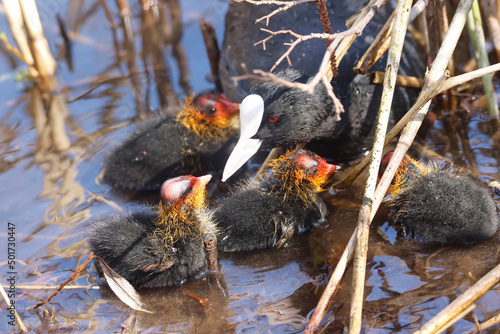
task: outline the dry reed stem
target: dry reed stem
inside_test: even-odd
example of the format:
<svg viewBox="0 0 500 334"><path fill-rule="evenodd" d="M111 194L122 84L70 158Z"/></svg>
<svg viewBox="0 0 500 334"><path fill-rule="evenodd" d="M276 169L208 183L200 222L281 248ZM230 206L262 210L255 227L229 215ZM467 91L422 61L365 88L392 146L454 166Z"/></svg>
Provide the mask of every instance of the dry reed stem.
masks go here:
<svg viewBox="0 0 500 334"><path fill-rule="evenodd" d="M500 28L499 19L497 15L497 7L494 0L481 0L482 7L484 12L486 16L486 21L488 29L490 33L490 37L493 43L496 53L497 57L497 61L500 61Z"/></svg>
<svg viewBox="0 0 500 334"><path fill-rule="evenodd" d="M358 230L354 261L353 265L354 269L350 318L349 333L358 333L361 331L365 281L369 231L371 210L376 187L377 178L384 146L384 142L390 115L396 80L397 73L399 69L399 64L402 52L412 4L411 0L398 1L395 10L393 29L389 52L378 120L372 152L372 157L370 163L363 201L358 218Z"/></svg>
<svg viewBox="0 0 500 334"><path fill-rule="evenodd" d="M470 333L480 333L486 329L495 325L500 324L500 314L497 314L497 315L480 324L476 325L478 326L469 332Z"/></svg>
<svg viewBox="0 0 500 334"><path fill-rule="evenodd" d="M38 78L38 72L34 66L34 60L29 47L27 38L24 32L24 26L22 14L20 5L18 1L7 0L3 0L3 3L8 21L13 35L20 50L24 61L28 64L30 76L34 78Z"/></svg>
<svg viewBox="0 0 500 334"><path fill-rule="evenodd" d="M319 325L334 295L338 289L346 269L353 256L356 244L357 227L356 228L339 260L319 301L304 331L304 334L311 334L315 332Z"/></svg>
<svg viewBox="0 0 500 334"><path fill-rule="evenodd" d="M445 331L450 327L456 322L462 318L467 314L474 310L477 305L475 304L473 304L458 314L452 319L441 327L438 331L434 332L435 333L439 332L440 333Z"/></svg>
<svg viewBox="0 0 500 334"><path fill-rule="evenodd" d="M384 25L370 46L358 62L353 69L359 73L364 74L372 67L385 52L389 46L393 22L394 12L393 12ZM418 0L412 7L410 15L409 22L413 22L413 21L424 9L426 4L426 0Z"/></svg>
<svg viewBox="0 0 500 334"><path fill-rule="evenodd" d="M276 147L278 148L273 148L264 161L256 174L253 179L252 182L258 183L263 180L263 175L266 173L269 162L273 159L277 158L282 149L282 147Z"/></svg>
<svg viewBox="0 0 500 334"><path fill-rule="evenodd" d="M417 331L413 334L426 334L435 333L451 320L468 308L498 282L500 281L500 264L499 264L463 293L440 312Z"/></svg>
<svg viewBox="0 0 500 334"><path fill-rule="evenodd" d="M39 16L36 5L34 0L19 0L23 17L24 23L28 36L28 41L34 60L35 65L51 92L55 90L57 86L57 82L54 76L56 64L50 52L49 46L44 34Z"/></svg>
<svg viewBox="0 0 500 334"><path fill-rule="evenodd" d="M446 75L444 75L430 87L424 91L422 91L416 102L403 118L389 131L386 137L385 144L386 146L396 136L427 102L431 100L435 96L453 87L455 87L493 72L500 71L500 64L495 64L484 68L450 78L446 79ZM351 185L353 181L357 178L368 164L372 153L370 151L364 159L359 163L342 179L332 185L332 189L340 189L345 188Z"/></svg>
<svg viewBox="0 0 500 334"><path fill-rule="evenodd" d="M420 78L409 76L397 75L396 82L395 84L398 86L416 88L420 88L420 90L423 86L424 80ZM370 77L372 83L377 84L382 84L384 80L385 76L385 73L380 71L376 71L372 73L371 72L368 76Z"/></svg>
<svg viewBox="0 0 500 334"><path fill-rule="evenodd" d="M354 21L351 27L354 27L361 23L373 12L373 16L377 10L387 2L386 0L381 1L379 0L371 0L360 12ZM335 47L335 58L337 63L337 67L339 66L340 62L345 55L347 51L354 41L358 34L353 34L345 38L344 37L338 46L339 47ZM345 23L349 28L350 22L349 20Z"/></svg>
<svg viewBox="0 0 500 334"><path fill-rule="evenodd" d="M22 320L17 312L16 308L10 309L7 308L9 311L14 312L14 316L16 321L19 326L21 331L26 333L28 331ZM10 306L10 300L3 286L0 286L0 293L8 306Z"/></svg>
<svg viewBox="0 0 500 334"><path fill-rule="evenodd" d="M482 21L478 1L476 0L473 3L472 9L469 15L469 19L471 22L471 29L469 29L470 35L476 37L476 50L479 55L478 60L478 64L480 68L486 67L490 65L486 48L484 32L482 26ZM490 118L495 119L499 119L499 112L492 80L492 75L485 75L483 78L483 82Z"/></svg>
<svg viewBox="0 0 500 334"><path fill-rule="evenodd" d="M40 141L39 146L48 148L50 144L54 145L55 149L59 151L65 151L72 145L66 133L64 123L66 115L65 112L65 105L60 95L53 95L57 87L57 81L55 77L55 62L50 52L47 40L46 40L36 6L34 0L21 0L17 1L4 1L7 16L13 33L24 60L30 67L30 74L35 80L36 86L33 90L33 99L40 99L40 101L34 103L42 109L34 115ZM51 142L48 141L46 136L47 126L52 138ZM41 115L47 113L47 116Z"/></svg>
<svg viewBox="0 0 500 334"><path fill-rule="evenodd" d="M445 71L448 60L451 56L465 24L466 16L472 5L472 0L461 0L450 26L450 28L443 42L440 50L430 70L426 76L426 83L416 103L403 119L405 123L415 115L414 122L409 123L414 127L408 134L402 136L400 140L403 143L411 142L414 135L420 126L419 122L426 113L430 103L430 98L435 95L437 90L439 90L443 81L446 76ZM339 262L317 306L304 333L313 333L319 325L321 320L333 294L337 289L354 249L354 245L356 241L357 228L353 234L341 257ZM400 161L394 162L395 158L393 158L388 166L376 191L369 220L372 220L379 205L399 165ZM394 127L388 135L398 133ZM369 161L371 157L367 156L363 161ZM405 126L402 119L398 124ZM384 179L390 182L382 185Z"/></svg>
<svg viewBox="0 0 500 334"><path fill-rule="evenodd" d="M330 68L329 64L332 53L338 48L341 51L344 46L338 44L348 36L357 35L361 33L371 19L372 19L379 7L380 7L386 2L383 0L377 0L374 4L374 0L372 0L369 5L373 3L365 15L361 15L354 25L349 29L341 33L335 34L335 38L325 53L317 73L310 82L307 90L311 95L314 90L314 87L322 80L328 79L327 74ZM342 58L340 53L336 53L337 68ZM328 82L327 88L331 89L330 83ZM368 10L368 6L364 8Z"/></svg>
<svg viewBox="0 0 500 334"><path fill-rule="evenodd" d="M355 66L353 67L353 71L357 71L358 73L365 74L377 61L385 52L389 46L392 28L394 20L394 10L393 12L377 35L372 43Z"/></svg>

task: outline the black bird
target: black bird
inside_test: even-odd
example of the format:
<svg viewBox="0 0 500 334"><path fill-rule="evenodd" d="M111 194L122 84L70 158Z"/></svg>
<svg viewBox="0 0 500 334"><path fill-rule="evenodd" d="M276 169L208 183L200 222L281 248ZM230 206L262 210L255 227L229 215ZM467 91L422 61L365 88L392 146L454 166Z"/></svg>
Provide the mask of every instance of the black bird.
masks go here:
<svg viewBox="0 0 500 334"><path fill-rule="evenodd" d="M229 139L233 138L238 132L237 116L240 105L232 103L221 94L203 93L192 98L188 98L180 112L176 116L171 115L148 123L140 127L123 143L114 150L104 163L103 181L115 188L139 190L155 189L159 188L164 180L179 175L198 175L215 169L213 155L225 150Z"/></svg>
<svg viewBox="0 0 500 334"><path fill-rule="evenodd" d="M154 209L150 207L143 208L139 211L122 216L112 217L99 223L92 232L88 240L91 251L96 255L102 258L111 268L135 286L148 288L168 286L182 283L190 277L198 277L208 271L204 245L205 238L215 238L216 227L206 209L205 194L205 186L210 179L210 175L200 177L182 176L167 180L161 187L161 200L158 208Z"/></svg>
<svg viewBox="0 0 500 334"><path fill-rule="evenodd" d="M325 220L326 208L318 193L324 190L325 185L338 166L329 164L314 153L304 150L299 150L286 153L271 162L272 172L259 184L249 183L238 188L215 209L213 217L219 229L218 240L218 249L225 252L244 251L274 247L279 247L294 235L298 235L321 221Z"/></svg>
<svg viewBox="0 0 500 334"><path fill-rule="evenodd" d="M262 116L254 119L253 131L247 131L247 137L243 136L247 121L241 120L241 141L227 165L222 180L229 178L235 170L251 157L253 152L261 149L293 145L304 142L311 142L306 147L323 157L337 162L351 160L370 148L372 143L382 90L381 85L372 84L367 75L354 73L352 69L391 13L390 5L379 8L377 15L357 38L339 65L338 74L332 81L333 90L346 111L338 114L324 86L320 81L311 95L296 88L290 89L276 83L258 83L250 87L250 81L241 81L236 88L232 83L231 78L245 73L241 66L242 62L250 72L255 69L269 70L280 56L289 49L290 35L277 35L267 42L265 50L253 46L270 35L260 27L273 31L292 29L297 33L306 35L323 29L314 5L296 6L267 20L255 21L271 12L269 6L256 6L246 3L231 3L226 18L226 26L220 66L224 91L233 101L240 101L249 94L259 95L264 100L260 103L255 96L251 98L252 103L263 104L262 109L249 107ZM317 71L325 51L325 41L312 39L298 44L289 55L289 63L283 62L273 73L281 78L292 82L307 83ZM353 0L349 1L334 1L329 4L328 9L333 31L346 30L345 21L365 5L365 1ZM407 36L398 74L422 77L425 69L411 37ZM410 108L418 93L416 89L396 87L390 123L394 124ZM382 57L371 70L384 71L386 57ZM291 28L289 22L301 22ZM286 68L290 62L294 68ZM250 145L244 144L250 139Z"/></svg>
<svg viewBox="0 0 500 334"><path fill-rule="evenodd" d="M464 171L454 171L451 167L446 169L440 169L434 165L426 166L405 155L401 163L391 186L388 191L391 196L387 204L394 209L396 221L403 227L404 233L418 240L442 243L461 244L473 244L481 242L493 236L498 229L499 221L495 203L488 190L470 175ZM386 166L392 155L392 151L384 157L382 168Z"/></svg>

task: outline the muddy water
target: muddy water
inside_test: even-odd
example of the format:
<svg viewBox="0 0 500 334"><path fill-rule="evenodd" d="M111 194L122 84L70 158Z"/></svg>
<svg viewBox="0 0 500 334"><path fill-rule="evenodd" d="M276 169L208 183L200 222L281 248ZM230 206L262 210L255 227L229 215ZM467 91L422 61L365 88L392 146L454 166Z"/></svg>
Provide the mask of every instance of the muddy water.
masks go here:
<svg viewBox="0 0 500 334"><path fill-rule="evenodd" d="M221 274L187 282L181 287L139 291L148 308L155 311L153 315L133 312L115 296L98 277L92 266L85 270L43 310L35 311L30 308L51 294L51 287L65 281L88 255L84 239L93 222L104 216L117 214L106 202L93 199L91 193L126 208L144 202L156 203L156 195L114 191L96 182L104 158L117 143L133 130L136 122L136 101L125 59L117 63L112 31L99 2L72 2L71 8L63 1L39 2L42 23L53 54L57 56L62 44L55 17L58 12L73 32L73 73L63 59L58 62L58 77L68 102L97 86L95 90L68 104L68 132L73 146L67 155L40 149L29 107L28 84L15 80L24 66L2 54L0 64L0 184L1 240L0 275L4 286L9 285L8 278L14 274L16 289L15 305L25 324L34 332L112 333L120 331L123 323L143 332L258 333L301 332L320 297L329 275L354 229L363 186L362 180L346 190L325 194L330 213L328 222L279 249L242 254L221 255ZM500 261L500 237L498 233L488 241L476 246L432 246L403 238L383 208L371 228L364 317L364 327L368 333L411 332L430 319ZM171 96L182 96L191 89L196 92L214 87L205 78L209 68L197 20L204 17L215 25L218 38L222 41L224 13L228 5L223 1L181 1L182 23L182 45L185 49L190 77L188 86L179 84L180 71L169 47L165 47ZM487 118L481 108L473 108L468 121L461 129L469 137L469 145L454 146L441 123L437 122L425 143L432 151L470 169L485 183L499 179L499 145L488 131ZM351 270L347 271L342 285L323 323L332 334L344 330L349 320ZM175 105L177 100L162 101L157 98L155 84L148 80L143 71L146 63L152 77L151 64L136 56L143 109L158 109L160 104ZM500 313L500 284L478 301L474 313L480 322ZM134 2L132 8L136 50L141 50L140 7ZM7 267L9 227L14 227L16 263L12 269ZM450 328L450 332L461 333L474 327L474 318L469 314ZM17 330L8 324L8 313L3 305L0 314L0 332L12 332ZM186 295L186 289L208 299L210 305L203 309L198 302ZM123 56L123 31L119 27L115 33ZM108 2L116 24L120 21L115 3ZM2 31L9 31L3 14L0 21ZM496 325L488 333L498 333L500 327Z"/></svg>

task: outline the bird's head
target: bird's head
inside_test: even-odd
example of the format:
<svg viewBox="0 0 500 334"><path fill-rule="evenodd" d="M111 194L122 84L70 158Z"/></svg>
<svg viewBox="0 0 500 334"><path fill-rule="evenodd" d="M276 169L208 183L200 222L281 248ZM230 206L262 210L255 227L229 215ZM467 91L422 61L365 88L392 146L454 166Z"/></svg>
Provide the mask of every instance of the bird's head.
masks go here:
<svg viewBox="0 0 500 334"><path fill-rule="evenodd" d="M161 190L161 199L157 213L158 217L156 222L159 227L167 230L165 234L175 240L183 239L189 235L201 236L205 234L207 226L200 222L200 218L206 218L206 201L205 190L206 184L211 180L211 174L199 177L191 176L181 176L167 180L163 184Z"/></svg>
<svg viewBox="0 0 500 334"><path fill-rule="evenodd" d="M403 191L420 175L425 174L427 170L424 165L420 162L413 159L407 155L405 155L402 160L399 166L388 190L388 194L394 195ZM389 163L392 158L394 152L392 151L386 154L383 158L379 170L379 178L383 175Z"/></svg>
<svg viewBox="0 0 500 334"><path fill-rule="evenodd" d="M273 190L299 197L305 201L309 201L314 198L313 194L320 192L325 190L325 186L336 171L340 169L340 166L330 164L312 152L305 150L298 150L288 152L269 163L273 170L272 178L280 181L276 183L275 187L280 187Z"/></svg>
<svg viewBox="0 0 500 334"><path fill-rule="evenodd" d="M237 121L237 117L239 110L239 104L230 102L224 95L216 93L200 93L193 97L187 97L183 108L177 116L177 120L183 125L195 133L204 138L221 137L226 137L228 133L233 133L239 126Z"/></svg>

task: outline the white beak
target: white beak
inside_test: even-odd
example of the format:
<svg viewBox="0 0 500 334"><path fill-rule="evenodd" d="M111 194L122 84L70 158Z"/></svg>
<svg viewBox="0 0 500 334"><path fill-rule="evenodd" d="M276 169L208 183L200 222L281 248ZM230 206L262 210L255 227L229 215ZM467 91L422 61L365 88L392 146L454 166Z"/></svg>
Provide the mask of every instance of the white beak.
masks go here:
<svg viewBox="0 0 500 334"><path fill-rule="evenodd" d="M250 138L259 130L264 111L264 100L258 95L249 95L244 99L240 105L240 138L227 161L223 172L222 181L224 182L231 176L257 152L262 143L262 140Z"/></svg>

